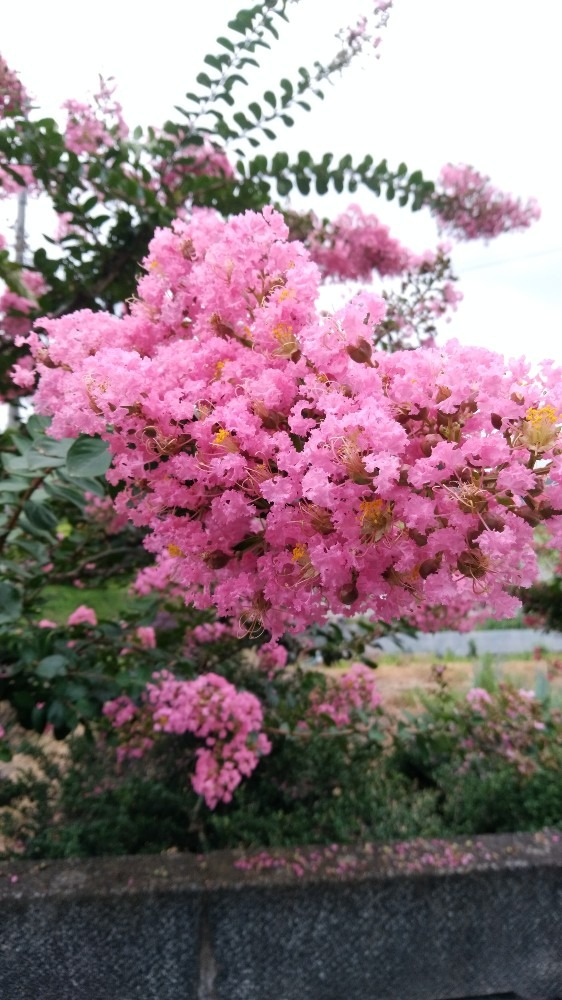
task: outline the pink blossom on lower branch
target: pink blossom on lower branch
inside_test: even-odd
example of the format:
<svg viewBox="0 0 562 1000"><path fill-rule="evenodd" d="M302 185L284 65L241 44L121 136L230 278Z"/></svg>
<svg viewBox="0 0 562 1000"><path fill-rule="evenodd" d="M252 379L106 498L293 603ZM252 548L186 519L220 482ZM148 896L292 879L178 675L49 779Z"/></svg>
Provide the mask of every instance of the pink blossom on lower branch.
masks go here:
<svg viewBox="0 0 562 1000"><path fill-rule="evenodd" d="M84 624L93 626L94 628L97 624L97 617L94 609L85 605L80 605L75 611L70 614L67 620L67 626L80 625Z"/></svg>
<svg viewBox="0 0 562 1000"><path fill-rule="evenodd" d="M125 696L104 705L104 714L111 719L114 728L124 729L124 743L120 757L140 757L156 738L164 739L166 734L182 735L189 732L203 741L204 745L197 750L195 772L191 780L194 789L212 810L220 802L229 802L236 787L255 770L261 756L270 752L271 744L261 729L263 722L263 713L259 700L250 693L238 690L222 677L213 673L204 674L191 681L177 679L166 670L153 675L153 683L148 684L143 705L140 710Z"/></svg>
<svg viewBox="0 0 562 1000"><path fill-rule="evenodd" d="M311 717L306 718L309 724L312 718L330 720L335 726L342 727L349 725L358 712L370 716L381 703L381 698L371 669L358 662L352 664L349 670L338 677L330 677L327 683L326 691L321 693L315 689L311 692Z"/></svg>

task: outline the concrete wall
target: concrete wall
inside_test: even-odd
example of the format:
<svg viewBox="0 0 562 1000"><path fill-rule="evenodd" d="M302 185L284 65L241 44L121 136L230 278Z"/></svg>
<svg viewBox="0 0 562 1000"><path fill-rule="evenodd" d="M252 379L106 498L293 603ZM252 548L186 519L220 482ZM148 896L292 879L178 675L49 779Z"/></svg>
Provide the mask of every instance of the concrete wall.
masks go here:
<svg viewBox="0 0 562 1000"><path fill-rule="evenodd" d="M225 852L202 858L174 855L64 862L17 862L0 864L0 1000L256 1000L442 1000L513 995L530 1000L562 999L562 842L554 832L453 842L438 841L360 848L323 848L242 856Z"/></svg>
<svg viewBox="0 0 562 1000"><path fill-rule="evenodd" d="M472 631L465 633L446 631L425 634L420 632L415 638L404 636L399 636L400 646L390 636L377 640L377 646L373 648L373 656L376 660L376 649L391 653L401 652L424 653L445 657L450 654L462 656L491 654L501 656L515 656L532 652L538 646L552 652L562 652L562 634L558 632L548 632L537 629L499 629L493 630Z"/></svg>

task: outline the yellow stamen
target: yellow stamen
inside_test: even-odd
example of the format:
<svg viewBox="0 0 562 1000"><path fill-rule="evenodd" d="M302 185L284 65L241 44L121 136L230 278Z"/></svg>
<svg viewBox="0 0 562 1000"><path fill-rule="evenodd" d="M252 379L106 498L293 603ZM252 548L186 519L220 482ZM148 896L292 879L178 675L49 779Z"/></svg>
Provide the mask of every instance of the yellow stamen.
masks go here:
<svg viewBox="0 0 562 1000"><path fill-rule="evenodd" d="M229 431L223 428L222 428L213 436L213 444L218 445L223 445L231 436Z"/></svg>
<svg viewBox="0 0 562 1000"><path fill-rule="evenodd" d="M184 557L184 553L181 548L176 545L172 543L167 546L167 550L169 555L174 558Z"/></svg>
<svg viewBox="0 0 562 1000"><path fill-rule="evenodd" d="M559 416L551 405L547 405L541 408L528 408L525 419L532 424L533 427L538 427L543 428L546 424L546 426L555 424L558 420Z"/></svg>
<svg viewBox="0 0 562 1000"><path fill-rule="evenodd" d="M558 424L561 418L552 405L546 405L540 408L532 407L527 410L521 436L524 445L535 452L541 452L551 447L559 437L560 431Z"/></svg>
<svg viewBox="0 0 562 1000"><path fill-rule="evenodd" d="M392 506L380 498L376 498L371 500L364 500L360 502L359 519L361 527L361 535L365 541L374 542L378 541L386 535L392 526Z"/></svg>

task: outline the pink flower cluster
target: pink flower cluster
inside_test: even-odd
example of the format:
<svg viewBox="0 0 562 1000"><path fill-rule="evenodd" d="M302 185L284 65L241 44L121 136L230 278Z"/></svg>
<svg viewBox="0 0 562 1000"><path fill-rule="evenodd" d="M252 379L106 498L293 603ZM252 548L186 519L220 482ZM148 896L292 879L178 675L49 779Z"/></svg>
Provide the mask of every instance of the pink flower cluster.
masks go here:
<svg viewBox="0 0 562 1000"><path fill-rule="evenodd" d="M522 775L533 774L541 763L547 763L551 754L552 737L547 734L548 721L544 706L536 697L532 690L518 689L506 684L501 684L497 692L491 693L481 688L472 688L467 694L467 710L461 712L462 720L459 735L465 734L458 747L463 758L461 769L478 768L480 764L499 756L512 763ZM559 710L550 713L550 724L560 729L562 720Z"/></svg>
<svg viewBox="0 0 562 1000"><path fill-rule="evenodd" d="M4 337L11 340L23 337L28 334L32 326L31 314L37 310L39 298L47 291L47 287L42 276L37 272L22 268L19 278L25 295L18 294L6 288L0 296L0 339ZM28 388L34 384L34 378L29 366L25 361L22 366L16 367L13 380L17 384Z"/></svg>
<svg viewBox="0 0 562 1000"><path fill-rule="evenodd" d="M29 104L29 98L26 91L17 74L11 70L2 56L0 54L0 118L20 113L25 111Z"/></svg>
<svg viewBox="0 0 562 1000"><path fill-rule="evenodd" d="M495 615L495 609L484 601L476 602L473 590L463 594L459 593L454 600L445 605L420 605L410 617L409 622L416 630L429 633L433 633L449 629L462 632L470 631Z"/></svg>
<svg viewBox="0 0 562 1000"><path fill-rule="evenodd" d="M398 241L391 236L388 227L382 224L375 215L365 215L358 205L350 205L347 210L330 223L317 220L307 239L307 246L311 257L318 265L323 275L340 281L347 280L371 279L373 271L377 271L381 276L402 274L409 267L411 255Z"/></svg>
<svg viewBox="0 0 562 1000"><path fill-rule="evenodd" d="M108 535L112 535L117 533L123 529L128 523L128 519L124 513L117 515L115 511L111 500L109 496L100 497L90 492L87 492L83 495L86 502L84 509L84 513L89 520L103 528L104 532Z"/></svg>
<svg viewBox="0 0 562 1000"><path fill-rule="evenodd" d="M192 220L155 233L134 304L123 317L86 311L40 322L45 334L29 337L40 377L36 409L53 415L53 435L99 434L108 441L113 461L108 480L120 487L115 508L151 531L145 545L163 559L186 600L201 608L214 605L220 617L235 617L244 633L299 631L331 612L342 614L369 612L384 622L413 614L418 606L488 600L498 616L511 615L519 605L509 592L534 580L533 526L547 519L559 524L562 509L561 372L549 362L535 375L523 358L506 361L494 352L450 342L445 347L388 353L371 349L386 308L381 298L363 292L333 315L318 314L315 303L320 274L302 244L288 241L286 223L271 209L223 220L207 210L195 211Z"/></svg>
<svg viewBox="0 0 562 1000"><path fill-rule="evenodd" d="M93 627L97 626L97 617L94 609L86 605L80 605L75 611L70 614L67 620L67 625L71 626L82 625L89 625Z"/></svg>
<svg viewBox="0 0 562 1000"><path fill-rule="evenodd" d="M460 240L483 238L490 239L506 232L527 228L540 217L540 209L534 198L525 203L501 192L491 184L489 178L480 174L470 166L449 164L441 169L433 205L433 211L442 230L450 233Z"/></svg>
<svg viewBox="0 0 562 1000"><path fill-rule="evenodd" d="M110 85L110 81L105 81L100 78L100 90L94 95L93 104L82 103L73 99L68 100L61 106L69 113L65 131L65 144L68 150L78 155L84 154L98 154L100 147L111 147L121 140L127 138L129 130L123 119L121 104L113 98L115 87Z"/></svg>
<svg viewBox="0 0 562 1000"><path fill-rule="evenodd" d="M329 719L335 726L342 727L349 726L358 712L369 717L381 703L381 697L377 689L373 671L360 662L352 664L350 670L337 677L330 677L325 693L314 690L311 694L311 715L319 719ZM310 717L306 721L310 723Z"/></svg>
<svg viewBox="0 0 562 1000"><path fill-rule="evenodd" d="M159 592L169 597L182 596L182 589L173 583L174 571L177 565L177 560L165 551L160 556L157 562L140 570L131 585L130 589L132 593L142 596L146 596L155 592ZM124 511L119 517L126 517L126 512Z"/></svg>
<svg viewBox="0 0 562 1000"><path fill-rule="evenodd" d="M182 144L181 136L174 137L165 133L164 138L175 141L176 148L166 159L157 164L155 168L161 185L170 191L174 191L180 185L185 175L214 177L229 179L234 177L234 171L225 153L209 141L204 141L200 146L192 143Z"/></svg>
<svg viewBox="0 0 562 1000"><path fill-rule="evenodd" d="M389 349L414 346L434 346L438 320L444 317L446 322L451 321L449 313L455 310L463 295L455 286L456 279L453 273L447 247L442 245L435 253L427 251L421 256L411 256L399 287L382 293L388 308L386 316L380 327L379 340L380 345Z"/></svg>
<svg viewBox="0 0 562 1000"><path fill-rule="evenodd" d="M209 622L194 627L190 634L194 641L199 644L211 643L219 641L226 636L232 636L234 633L232 626L222 622Z"/></svg>
<svg viewBox="0 0 562 1000"><path fill-rule="evenodd" d="M260 757L270 752L271 744L261 729L263 721L262 709L257 698L248 692L240 691L222 677L213 673L204 674L192 681L178 680L165 670L153 676L154 683L148 684L144 704L140 710L127 698L122 697L104 705L104 714L111 719L114 727L125 730L124 737L126 745L130 731L133 735L132 746L120 756L141 756L159 734L182 735L189 732L204 742L204 746L196 750L196 766L192 781L193 789L203 797L209 808L213 809L221 802L231 802L233 792L243 779L251 774L257 765ZM143 713L150 718L151 736L143 735L138 720Z"/></svg>
<svg viewBox="0 0 562 1000"><path fill-rule="evenodd" d="M0 198L19 193L25 188L29 191L33 190L36 186L36 184L31 167L14 163L11 163L9 172L0 166ZM23 183L20 183L12 174L17 175Z"/></svg>
<svg viewBox="0 0 562 1000"><path fill-rule="evenodd" d="M348 49L351 55L358 55L367 43L377 50L382 40L379 31L386 27L394 0L377 0L373 5L371 14L361 16L355 24L339 31L336 37L344 44L344 49L340 56L340 60L344 66L343 56Z"/></svg>

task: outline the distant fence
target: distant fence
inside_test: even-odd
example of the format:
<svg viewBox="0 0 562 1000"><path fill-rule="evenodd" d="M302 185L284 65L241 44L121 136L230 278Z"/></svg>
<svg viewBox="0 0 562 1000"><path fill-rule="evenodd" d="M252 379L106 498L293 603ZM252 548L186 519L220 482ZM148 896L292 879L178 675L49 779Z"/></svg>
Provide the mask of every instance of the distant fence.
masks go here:
<svg viewBox="0 0 562 1000"><path fill-rule="evenodd" d="M4 1000L394 1000L445 1000L499 996L539 1000L562 999L562 844L555 833L480 838L474 841L438 841L360 848L312 848L288 852L258 852L244 857L222 852L201 859L182 855L58 862L21 862L0 864L0 997Z"/></svg>
<svg viewBox="0 0 562 1000"><path fill-rule="evenodd" d="M428 653L438 656L445 656L451 653L458 656L481 655L488 653L497 655L514 656L531 652L538 646L552 652L562 652L562 632L547 632L537 629L500 629L476 631L465 633L450 631L427 634L418 634L415 638L399 636L400 646L390 637L377 640L377 647L386 652L396 653L400 651L416 653Z"/></svg>

